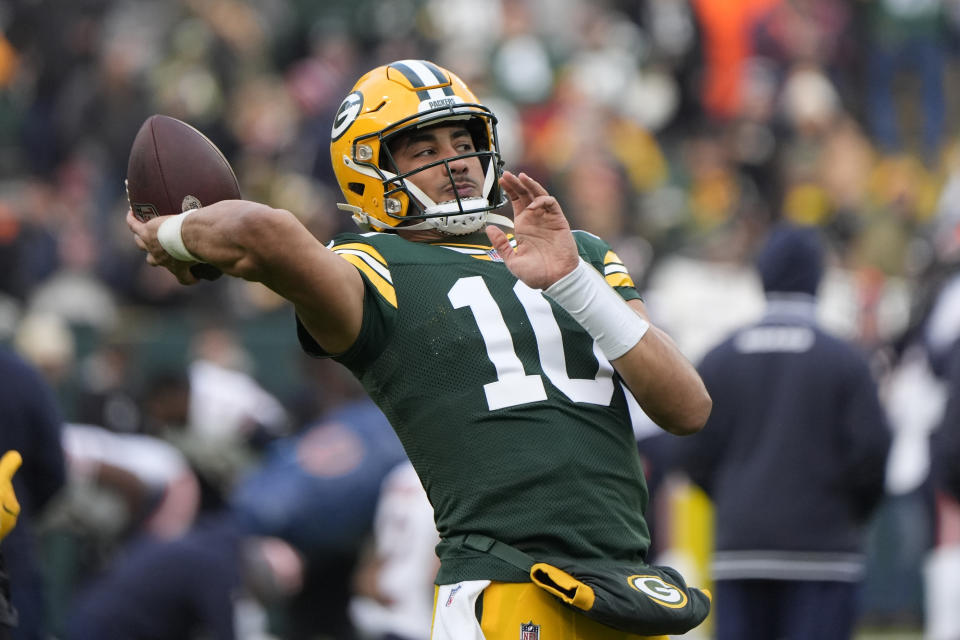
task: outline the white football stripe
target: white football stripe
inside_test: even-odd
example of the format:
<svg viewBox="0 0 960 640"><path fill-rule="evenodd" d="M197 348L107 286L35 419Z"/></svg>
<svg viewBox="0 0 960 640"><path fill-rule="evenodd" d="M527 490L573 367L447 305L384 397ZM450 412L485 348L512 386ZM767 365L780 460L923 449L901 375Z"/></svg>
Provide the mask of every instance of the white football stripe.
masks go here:
<svg viewBox="0 0 960 640"><path fill-rule="evenodd" d="M369 266L387 281L392 284L392 279L389 270L382 264L371 256L361 251L353 249L336 249L335 247L334 251L339 254L347 254L354 255L360 258Z"/></svg>
<svg viewBox="0 0 960 640"><path fill-rule="evenodd" d="M409 59L400 61L414 72L425 86L432 86L437 85L440 81L433 72L424 65L421 61ZM430 99L440 99L446 97L443 88L435 88L426 90Z"/></svg>

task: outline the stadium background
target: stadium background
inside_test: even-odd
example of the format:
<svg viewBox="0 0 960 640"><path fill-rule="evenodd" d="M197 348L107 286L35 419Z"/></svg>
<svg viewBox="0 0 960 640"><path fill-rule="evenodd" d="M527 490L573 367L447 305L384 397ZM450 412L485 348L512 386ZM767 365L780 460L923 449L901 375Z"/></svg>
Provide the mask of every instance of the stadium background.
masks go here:
<svg viewBox="0 0 960 640"><path fill-rule="evenodd" d="M109 0L3 0L0 7L0 335L39 365L57 389L68 422L110 421L88 401L112 383L136 403L162 373L188 365L202 331L215 326L233 333L245 369L299 418L314 416L323 404L323 385L295 343L290 309L260 286L227 279L183 289L166 273L147 267L125 228L124 178L127 150L141 122L153 112L188 120L214 140L234 165L245 197L290 209L323 239L353 224L333 206L339 194L329 165L328 138L332 114L360 71L397 58L429 58L457 72L501 118L501 138L508 167L527 171L556 192L573 224L609 239L630 267L657 318L694 361L728 329L755 314L762 304L749 267L751 253L767 222L779 216L822 227L831 243L831 266L821 311L830 326L872 352L882 382L894 374L917 323L953 264L960 210L960 3L955 0L667 0L586 2L579 0ZM891 505L877 519L865 625L876 632L911 633L922 625L921 564L930 524L912 516L911 478L923 473L922 460L892 492ZM688 536L690 518L709 518L701 497L681 487L669 491L661 545L687 551L702 566L705 539ZM899 135L883 123L889 101L900 126ZM887 55L898 50L915 66L898 69ZM921 540L913 547L903 541L904 526Z"/></svg>

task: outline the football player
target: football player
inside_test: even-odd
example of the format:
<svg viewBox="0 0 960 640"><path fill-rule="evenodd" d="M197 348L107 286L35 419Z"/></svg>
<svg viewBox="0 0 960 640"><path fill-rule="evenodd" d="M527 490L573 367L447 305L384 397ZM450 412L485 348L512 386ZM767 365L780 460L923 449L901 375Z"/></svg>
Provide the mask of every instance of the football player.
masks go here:
<svg viewBox="0 0 960 640"><path fill-rule="evenodd" d="M468 534L483 534L541 560L573 560L587 567L644 561L650 542L644 514L648 495L624 396L631 392L645 412L667 432L685 436L701 429L712 403L695 369L663 331L652 325L626 268L606 242L588 233L571 231L558 201L530 176L503 171L495 117L456 75L426 60L402 60L372 70L360 78L335 115L330 157L349 212L363 233L341 233L325 247L290 212L247 201L225 201L176 216L159 217L143 224L128 214L127 221L149 263L169 269L184 285L197 282L188 269L193 262L211 263L229 275L263 283L294 304L299 340L310 355L333 358L351 370L391 421L431 501L440 538L433 640L537 638L544 628L554 640L640 638L608 627L570 608L532 583L529 572L463 543ZM509 203L513 220L498 212Z"/></svg>

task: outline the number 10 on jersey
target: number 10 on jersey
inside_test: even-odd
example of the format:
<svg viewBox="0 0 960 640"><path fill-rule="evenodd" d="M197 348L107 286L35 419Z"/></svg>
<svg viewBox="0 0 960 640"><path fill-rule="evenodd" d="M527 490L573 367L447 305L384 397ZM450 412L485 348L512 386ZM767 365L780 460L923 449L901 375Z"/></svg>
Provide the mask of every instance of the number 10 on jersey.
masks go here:
<svg viewBox="0 0 960 640"><path fill-rule="evenodd" d="M536 374L527 375L516 352L510 332L500 308L481 276L459 278L447 294L454 308L470 308L484 342L488 357L496 371L497 379L483 386L489 409L493 410L546 400L547 396L542 377ZM570 378L567 373L562 334L549 302L539 291L517 281L513 289L529 320L535 336L542 371L554 386L572 401L609 406L614 393L613 368L594 342L593 353L600 365L594 378Z"/></svg>

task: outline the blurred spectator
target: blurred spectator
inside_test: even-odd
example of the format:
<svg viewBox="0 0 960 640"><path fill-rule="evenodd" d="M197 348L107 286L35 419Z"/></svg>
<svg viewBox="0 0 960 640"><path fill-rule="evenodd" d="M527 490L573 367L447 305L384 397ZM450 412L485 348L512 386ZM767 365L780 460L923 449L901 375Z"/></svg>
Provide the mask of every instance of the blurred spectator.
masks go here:
<svg viewBox="0 0 960 640"><path fill-rule="evenodd" d="M189 366L190 388L189 429L202 439L225 446L250 445L256 448L273 439L289 432L288 417L284 408L274 396L262 388L252 375L253 361L235 335L229 329L207 329L195 336L192 346L192 360Z"/></svg>
<svg viewBox="0 0 960 640"><path fill-rule="evenodd" d="M241 480L230 504L251 532L283 538L296 546L305 555L304 588L289 603L289 639L306 640L319 634L346 640L355 636L347 611L353 573L362 545L372 528L375 509L383 477L406 457L400 443L386 418L370 400L357 395L357 386L353 385L337 406L295 436L279 440L269 447L261 463Z"/></svg>
<svg viewBox="0 0 960 640"><path fill-rule="evenodd" d="M93 264L97 257L97 251L89 226L79 225L62 238L59 246L62 267L48 277L35 288L28 301L28 311L36 313L56 314L71 324L83 326L105 333L114 329L118 322L118 311L114 294L95 273Z"/></svg>
<svg viewBox="0 0 960 640"><path fill-rule="evenodd" d="M142 415L137 396L139 388L143 383L136 365L133 347L128 338L122 341L105 335L78 364L79 380L77 384L77 396L74 409L73 422L100 425L109 430L118 433L133 433L141 428Z"/></svg>
<svg viewBox="0 0 960 640"><path fill-rule="evenodd" d="M704 57L703 68L702 100L705 112L708 116L723 120L737 115L741 105L744 64L752 52L750 29L757 19L770 7L777 4L779 0L741 0L719 3L708 0L691 0L702 32Z"/></svg>
<svg viewBox="0 0 960 640"><path fill-rule="evenodd" d="M200 512L219 512L227 502L239 476L255 464L255 456L244 447L225 443L221 441L205 439L189 431L190 383L188 375L178 370L159 370L147 379L141 401L143 418L142 429L144 434L156 437L174 446L187 461L200 484Z"/></svg>
<svg viewBox="0 0 960 640"><path fill-rule="evenodd" d="M899 92L895 90L895 84L907 78L919 77L920 86L912 88L920 98L920 122L923 131L918 144L920 153L929 166L937 166L944 141L946 106L944 81L946 48L946 34L943 0L926 0L922 2L906 2L902 0L873 0L870 5L867 63L868 118L872 133L880 149L887 153L902 152L908 148L901 133L904 127L898 116L901 111Z"/></svg>
<svg viewBox="0 0 960 640"><path fill-rule="evenodd" d="M40 185L25 179L10 178L0 183L0 268L0 292L17 301L18 305L23 305L35 286L56 267L56 239L42 224L43 215L34 216L30 205L39 200Z"/></svg>
<svg viewBox="0 0 960 640"><path fill-rule="evenodd" d="M944 490L942 474L949 474L953 463L943 465L948 448L937 440L949 431L944 408L948 401L951 359L960 333L960 281L958 277L957 202L950 186L951 177L937 207L937 216L927 228L927 232L909 240L919 278L911 289L909 324L890 338L888 349L890 368L883 382L884 400L894 437L887 469L887 499L881 510L872 543L875 549L864 597L868 615L882 625L891 621L920 625L923 620L929 632L936 629L936 637L952 637L956 631L944 635L943 628L960 629L952 622L958 585L953 578L955 547L960 540L960 510Z"/></svg>
<svg viewBox="0 0 960 640"><path fill-rule="evenodd" d="M201 482L202 494L202 510L217 510L224 505L241 475L253 467L267 445L291 430L287 409L273 395L264 389L252 375L253 360L231 329L206 329L193 336L189 363L185 372L169 367L157 369L143 384L141 410L143 431L168 441L183 453Z"/></svg>
<svg viewBox="0 0 960 640"><path fill-rule="evenodd" d="M261 608L259 616L248 607L257 603L275 604L300 589L302 565L297 552L280 539L251 536L229 513L202 521L184 536L170 540L141 539L120 552L113 566L102 576L80 591L68 619L65 636L67 640L102 640L106 638L149 638L157 640L183 640L200 636L213 640L234 640L264 637L266 621Z"/></svg>
<svg viewBox="0 0 960 640"><path fill-rule="evenodd" d="M781 70L787 70L795 63L833 69L844 61L837 59L845 52L844 41L851 11L846 5L828 0L785 0L774 3L758 14L751 28L751 34L754 53L776 63Z"/></svg>
<svg viewBox="0 0 960 640"><path fill-rule="evenodd" d="M13 345L17 352L42 374L48 384L57 392L69 377L76 360L76 351L75 338L68 324L59 315L47 313L35 313L23 317L14 336Z"/></svg>
<svg viewBox="0 0 960 640"><path fill-rule="evenodd" d="M37 546L36 521L51 499L65 484L65 464L60 442L62 425L60 411L52 391L39 373L7 348L0 346L0 414L2 421L0 432L0 451L18 450L23 458L22 466L14 478L13 484L21 509L18 525L2 543L12 588L12 603L19 613L19 622L12 636L15 640L40 640L46 637L45 597L42 565Z"/></svg>
<svg viewBox="0 0 960 640"><path fill-rule="evenodd" d="M914 322L900 346L905 351L897 370L905 370L911 365L911 355L927 375L919 381L925 387L910 394L901 393L897 398L901 419L906 423L908 417L920 422L913 437L914 458L921 459L915 466L928 473L924 505L928 521L923 574L924 600L922 613L926 638L941 640L957 637L960 632L960 618L956 606L960 591L960 581L957 577L960 566L960 477L956 462L960 449L960 298L960 202L957 189L960 184L960 169L954 156L951 175L941 196L936 218L930 228L931 260L925 271L924 286L917 291Z"/></svg>
<svg viewBox="0 0 960 640"><path fill-rule="evenodd" d="M22 463L22 459L18 451L10 450L4 453L0 459L0 509L0 543L16 525L20 509L19 503L16 497L12 483L12 476ZM17 613L10 601L10 586L5 561L2 550L0 550L0 640L10 640L10 629L17 625Z"/></svg>
<svg viewBox="0 0 960 640"><path fill-rule="evenodd" d="M113 533L127 533L136 532L159 538L174 538L185 532L191 525L198 510L200 498L198 482L183 455L171 445L153 436L130 433L115 433L98 426L68 423L64 426L63 441L71 484L80 487L94 485L110 491L121 499L123 507L119 525ZM88 522L87 527L109 527L108 523ZM82 519L82 512L73 519Z"/></svg>
<svg viewBox="0 0 960 640"><path fill-rule="evenodd" d="M946 373L946 387L947 401L932 448L936 472L935 485L939 492L937 519L938 525L936 545L925 562L925 583L927 598L924 609L925 637L931 640L948 640L960 636L960 612L955 605L960 595L960 569L960 468L956 462L960 457L960 342L954 342ZM954 316L954 321L960 327L960 316Z"/></svg>
<svg viewBox="0 0 960 640"><path fill-rule="evenodd" d="M764 640L781 637L851 638L857 621L857 586L863 577L866 525L884 492L884 469L890 437L867 360L856 349L822 331L814 322L814 301L824 268L824 249L814 229L779 225L772 230L756 260L768 304L762 320L739 330L705 356L699 368L715 406L703 433L676 443L676 461L715 503L713 575L716 582L715 619L717 640Z"/></svg>
<svg viewBox="0 0 960 640"><path fill-rule="evenodd" d="M112 563L115 555L132 537L147 536L162 539L180 535L191 526L200 504L200 493L197 479L180 452L159 438L133 433L117 433L95 425L66 423L64 427L62 441L67 462L68 482L46 511L42 525L42 540L46 563L47 593L52 606L48 616L53 633L58 636L63 628L66 603L77 587Z"/></svg>
<svg viewBox="0 0 960 640"><path fill-rule="evenodd" d="M440 565L434 547L441 541L434 524L432 507L411 463L403 462L385 477L377 503L371 544L362 557L353 581L356 594L350 602L350 616L364 637L373 640L429 640L434 596L434 580Z"/></svg>

